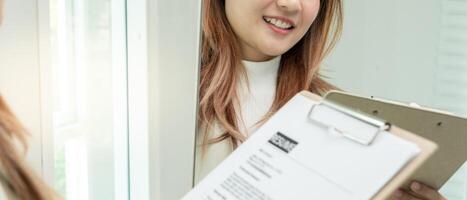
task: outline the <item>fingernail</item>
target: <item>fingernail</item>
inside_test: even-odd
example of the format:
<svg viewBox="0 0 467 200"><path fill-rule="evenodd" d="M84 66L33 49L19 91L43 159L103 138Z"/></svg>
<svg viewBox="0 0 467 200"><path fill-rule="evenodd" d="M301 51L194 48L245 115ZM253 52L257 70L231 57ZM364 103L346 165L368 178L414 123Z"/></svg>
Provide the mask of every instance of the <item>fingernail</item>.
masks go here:
<svg viewBox="0 0 467 200"><path fill-rule="evenodd" d="M421 185L417 182L413 182L412 185L412 187L411 187L413 191L417 191L421 189Z"/></svg>

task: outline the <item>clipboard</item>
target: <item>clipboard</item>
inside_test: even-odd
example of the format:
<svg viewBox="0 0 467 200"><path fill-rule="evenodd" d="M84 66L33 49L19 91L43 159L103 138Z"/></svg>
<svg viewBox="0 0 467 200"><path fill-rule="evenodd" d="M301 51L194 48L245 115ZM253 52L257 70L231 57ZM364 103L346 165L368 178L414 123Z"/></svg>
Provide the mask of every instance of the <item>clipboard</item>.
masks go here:
<svg viewBox="0 0 467 200"><path fill-rule="evenodd" d="M401 103L378 99L372 97L368 98L354 95L348 93L337 91L330 91L324 98L329 101L358 110L361 112L384 119L398 126L437 143L440 149L418 170L410 178L410 180L418 180L427 184L436 189L440 189L457 170L464 164L467 159L467 125L467 119L456 116L450 113L419 107L415 107ZM405 187L410 183L404 183Z"/></svg>
<svg viewBox="0 0 467 200"><path fill-rule="evenodd" d="M421 150L420 154L407 164L404 168L400 170L398 174L391 179L377 194L372 199L378 200L381 199L387 199L391 196L393 192L401 187L408 187L409 182L412 176L438 149L438 145L433 142L415 134L408 131L400 128L393 124L383 121L378 123L389 125L388 133L389 132L402 138L412 142L416 144ZM316 95L305 91L300 94L314 100L324 102L328 105L332 105L336 108L342 111L358 117L363 120L368 119L379 121L379 119L370 117L366 113L355 110L347 110L350 108L340 107L347 104L339 104L340 102L335 101L335 98L329 92L323 99Z"/></svg>
<svg viewBox="0 0 467 200"><path fill-rule="evenodd" d="M436 151L437 147L435 143L376 118L347 108L326 100L305 90L294 97L265 123L250 138L231 154L184 197L183 200L224 199L247 200L254 193L260 193L261 199L322 199L332 193L332 197L342 199L387 199ZM386 147L392 145L398 145L398 153L390 152ZM284 182L296 183L286 187L287 191L276 189L283 186ZM320 191L309 191L312 186L320 188ZM259 162L264 169L254 164ZM264 196L270 194L271 198ZM249 197L244 197L247 192Z"/></svg>

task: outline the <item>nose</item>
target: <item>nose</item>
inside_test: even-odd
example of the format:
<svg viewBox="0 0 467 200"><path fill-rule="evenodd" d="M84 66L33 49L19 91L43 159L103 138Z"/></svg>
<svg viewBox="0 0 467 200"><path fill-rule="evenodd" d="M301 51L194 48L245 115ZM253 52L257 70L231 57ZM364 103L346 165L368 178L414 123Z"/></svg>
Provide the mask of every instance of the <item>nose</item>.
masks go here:
<svg viewBox="0 0 467 200"><path fill-rule="evenodd" d="M277 0L276 2L280 9L291 12L300 10L301 8L301 0Z"/></svg>

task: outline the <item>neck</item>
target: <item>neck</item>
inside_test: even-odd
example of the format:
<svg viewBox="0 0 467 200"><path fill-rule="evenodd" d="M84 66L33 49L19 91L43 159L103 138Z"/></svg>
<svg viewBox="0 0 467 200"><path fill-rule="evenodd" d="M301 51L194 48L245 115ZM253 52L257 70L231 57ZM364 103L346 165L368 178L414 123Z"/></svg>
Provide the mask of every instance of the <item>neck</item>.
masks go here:
<svg viewBox="0 0 467 200"><path fill-rule="evenodd" d="M246 44L243 44L241 50L242 48L242 59L247 61L258 62L268 61L278 56L275 56L267 55L258 51L254 48Z"/></svg>

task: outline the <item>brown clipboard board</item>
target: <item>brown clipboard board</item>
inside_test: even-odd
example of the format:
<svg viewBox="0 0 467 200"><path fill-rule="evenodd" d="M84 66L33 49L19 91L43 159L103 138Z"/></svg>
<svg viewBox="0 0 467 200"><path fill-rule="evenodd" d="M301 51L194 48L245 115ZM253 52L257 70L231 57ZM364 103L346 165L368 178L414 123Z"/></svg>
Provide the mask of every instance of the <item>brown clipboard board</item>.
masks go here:
<svg viewBox="0 0 467 200"><path fill-rule="evenodd" d="M365 113L371 113L396 125L419 135L437 143L439 149L411 178L411 180L418 180L427 184L436 189L440 189L459 168L464 164L467 159L467 123L467 119L448 113L431 109L414 107L399 103L380 99L362 97L339 91L333 91L327 94L325 98L337 103L357 109Z"/></svg>
<svg viewBox="0 0 467 200"><path fill-rule="evenodd" d="M391 196L394 191L402 187L406 186L407 182L410 181L411 176L434 154L438 147L437 144L420 136L400 128L396 126L392 125L389 131L391 133L414 143L421 149L420 154L413 159L390 180L372 199L377 200L383 199L387 199ZM315 94L311 93L307 91L300 92L300 94L315 101L321 102L327 100ZM351 108L347 107L349 109L358 112L358 111Z"/></svg>

